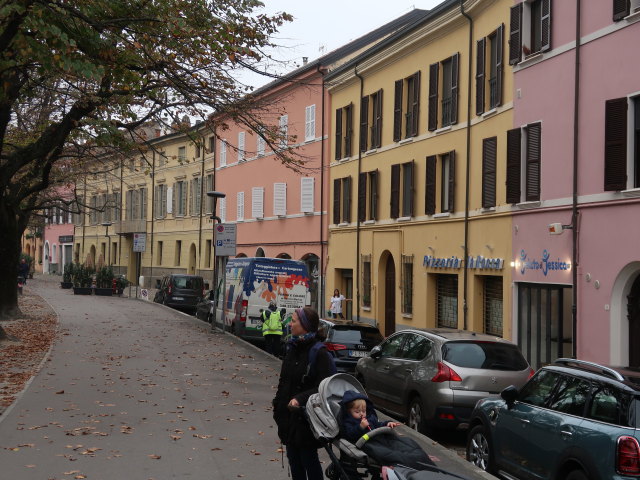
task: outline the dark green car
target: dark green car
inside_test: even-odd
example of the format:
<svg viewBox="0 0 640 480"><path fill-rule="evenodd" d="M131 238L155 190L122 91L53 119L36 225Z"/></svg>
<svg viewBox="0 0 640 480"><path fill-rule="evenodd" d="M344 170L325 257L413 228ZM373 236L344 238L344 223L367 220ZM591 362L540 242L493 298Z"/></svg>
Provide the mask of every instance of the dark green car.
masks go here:
<svg viewBox="0 0 640 480"><path fill-rule="evenodd" d="M559 359L551 365L541 368L519 392L514 386L506 388L499 399L489 398L478 402L472 415L467 442L467 459L488 472L512 479L579 480L631 479L640 477L640 372L627 369L609 367L573 359Z"/></svg>

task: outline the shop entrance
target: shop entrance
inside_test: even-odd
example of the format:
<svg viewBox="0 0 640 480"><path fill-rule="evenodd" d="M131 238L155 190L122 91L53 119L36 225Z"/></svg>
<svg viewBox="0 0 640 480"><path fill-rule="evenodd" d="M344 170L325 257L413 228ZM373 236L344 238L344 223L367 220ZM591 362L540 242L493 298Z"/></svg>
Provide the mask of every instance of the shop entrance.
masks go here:
<svg viewBox="0 0 640 480"><path fill-rule="evenodd" d="M628 339L629 345L629 367L640 367L640 348L638 348L640 344L640 276L638 276L632 285L630 293L627 298L628 302L627 304L629 327L629 335Z"/></svg>

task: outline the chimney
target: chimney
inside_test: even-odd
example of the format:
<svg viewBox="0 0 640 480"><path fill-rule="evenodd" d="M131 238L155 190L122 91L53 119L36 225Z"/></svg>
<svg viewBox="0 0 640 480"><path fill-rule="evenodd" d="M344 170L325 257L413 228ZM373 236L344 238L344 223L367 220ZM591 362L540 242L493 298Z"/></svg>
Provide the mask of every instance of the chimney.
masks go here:
<svg viewBox="0 0 640 480"><path fill-rule="evenodd" d="M303 65L307 65L308 61L308 57L304 56L306 57L302 57Z"/></svg>

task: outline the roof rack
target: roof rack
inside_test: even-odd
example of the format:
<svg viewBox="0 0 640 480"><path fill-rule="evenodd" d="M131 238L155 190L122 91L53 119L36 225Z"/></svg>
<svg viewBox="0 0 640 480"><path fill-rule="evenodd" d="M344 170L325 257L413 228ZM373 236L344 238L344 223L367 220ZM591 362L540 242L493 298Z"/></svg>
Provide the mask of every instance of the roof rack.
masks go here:
<svg viewBox="0 0 640 480"><path fill-rule="evenodd" d="M570 366L572 365L589 367L603 374L611 377L615 379L620 381L624 381L625 379L620 373L613 369L603 366L599 364L582 360L575 359L569 358L559 358L554 361L554 364Z"/></svg>

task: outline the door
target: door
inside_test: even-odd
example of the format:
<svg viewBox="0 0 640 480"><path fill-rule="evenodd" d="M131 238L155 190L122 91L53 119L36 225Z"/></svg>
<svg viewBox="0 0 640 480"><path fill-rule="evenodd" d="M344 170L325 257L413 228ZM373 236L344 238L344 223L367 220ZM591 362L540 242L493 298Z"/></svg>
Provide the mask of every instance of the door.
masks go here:
<svg viewBox="0 0 640 480"><path fill-rule="evenodd" d="M395 302L396 298L395 277L396 277L395 270L395 263L391 254L387 259L385 273L385 324L384 331L385 337L390 335L396 331L395 319L396 307Z"/></svg>
<svg viewBox="0 0 640 480"><path fill-rule="evenodd" d="M640 367L640 284L640 276L638 276L632 286L631 291L628 297L628 305L627 303L629 326L629 367Z"/></svg>
<svg viewBox="0 0 640 480"><path fill-rule="evenodd" d="M373 398L376 405L381 406L398 411L397 406L400 402L403 379L398 375L401 371L404 364L402 357L402 346L407 336L404 332L393 335L381 344L381 349L380 356L375 359L369 359L367 363L368 367L365 376L365 381L369 395Z"/></svg>

